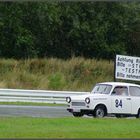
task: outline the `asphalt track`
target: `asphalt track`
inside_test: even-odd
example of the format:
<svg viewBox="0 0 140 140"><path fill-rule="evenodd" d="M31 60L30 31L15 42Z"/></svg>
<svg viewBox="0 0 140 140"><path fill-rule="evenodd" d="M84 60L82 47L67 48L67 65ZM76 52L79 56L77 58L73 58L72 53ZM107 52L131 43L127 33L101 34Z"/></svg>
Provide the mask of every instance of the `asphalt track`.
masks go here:
<svg viewBox="0 0 140 140"><path fill-rule="evenodd" d="M0 118L1 116L6 117L11 117L9 116L18 117L35 117L52 118L56 118L69 117L73 117L73 115L66 110L66 106L28 106L22 105L24 106L20 105L0 105ZM84 115L84 117L92 118L94 117L90 116ZM117 118L115 117L107 116L106 118ZM129 119L133 119L136 117L126 117Z"/></svg>
<svg viewBox="0 0 140 140"><path fill-rule="evenodd" d="M65 106L54 106L56 107L52 106L27 106L23 105L25 106L17 105L0 105L0 116L15 116L30 117L41 117L52 118L67 117L72 117L72 114L67 111Z"/></svg>

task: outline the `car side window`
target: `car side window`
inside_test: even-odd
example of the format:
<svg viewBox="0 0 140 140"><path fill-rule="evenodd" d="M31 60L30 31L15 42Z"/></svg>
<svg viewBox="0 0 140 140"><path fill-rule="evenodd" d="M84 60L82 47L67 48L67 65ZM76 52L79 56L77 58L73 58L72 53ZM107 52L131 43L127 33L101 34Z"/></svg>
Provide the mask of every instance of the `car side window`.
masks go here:
<svg viewBox="0 0 140 140"><path fill-rule="evenodd" d="M111 95L115 95L124 96L128 96L128 88L124 86L116 86L113 91Z"/></svg>
<svg viewBox="0 0 140 140"><path fill-rule="evenodd" d="M140 96L140 87L130 86L129 91L130 91L130 95L133 96Z"/></svg>

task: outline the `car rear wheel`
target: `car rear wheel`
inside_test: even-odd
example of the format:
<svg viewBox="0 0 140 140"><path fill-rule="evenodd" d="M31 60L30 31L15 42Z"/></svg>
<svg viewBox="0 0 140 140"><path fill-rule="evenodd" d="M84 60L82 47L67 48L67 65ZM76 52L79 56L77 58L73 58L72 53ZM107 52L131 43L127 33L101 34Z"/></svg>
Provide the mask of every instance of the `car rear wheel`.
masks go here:
<svg viewBox="0 0 140 140"><path fill-rule="evenodd" d="M84 114L80 112L73 112L73 116L76 117L82 117Z"/></svg>
<svg viewBox="0 0 140 140"><path fill-rule="evenodd" d="M105 108L102 106L98 106L95 108L94 115L96 118L103 118L104 117L106 113L105 112Z"/></svg>
<svg viewBox="0 0 140 140"><path fill-rule="evenodd" d="M140 110L139 108L138 115L137 113L136 118L140 118Z"/></svg>

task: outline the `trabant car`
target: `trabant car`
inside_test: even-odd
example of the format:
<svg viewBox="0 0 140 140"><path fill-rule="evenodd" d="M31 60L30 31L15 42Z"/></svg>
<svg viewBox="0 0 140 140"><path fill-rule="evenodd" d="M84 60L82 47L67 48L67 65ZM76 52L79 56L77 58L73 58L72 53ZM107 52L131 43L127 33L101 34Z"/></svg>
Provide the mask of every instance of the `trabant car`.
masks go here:
<svg viewBox="0 0 140 140"><path fill-rule="evenodd" d="M140 86L136 84L120 82L105 82L103 83L98 83L96 84L91 92L91 93L83 95L75 95L68 97L66 97L66 100L68 104L68 106L67 110L73 114L73 116L78 117L80 117L84 115L92 116L94 117L101 118L110 114L110 115L114 115L117 117L134 116L138 118L140 118Z"/></svg>

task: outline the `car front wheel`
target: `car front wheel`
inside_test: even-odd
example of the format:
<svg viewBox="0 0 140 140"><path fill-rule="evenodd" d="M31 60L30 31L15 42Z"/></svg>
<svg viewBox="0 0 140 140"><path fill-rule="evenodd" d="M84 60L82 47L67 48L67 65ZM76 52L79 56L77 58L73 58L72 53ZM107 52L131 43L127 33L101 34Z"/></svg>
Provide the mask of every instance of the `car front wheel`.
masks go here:
<svg viewBox="0 0 140 140"><path fill-rule="evenodd" d="M100 106L96 107L96 108L94 112L94 116L97 118L103 118L105 115L105 111L104 107Z"/></svg>

